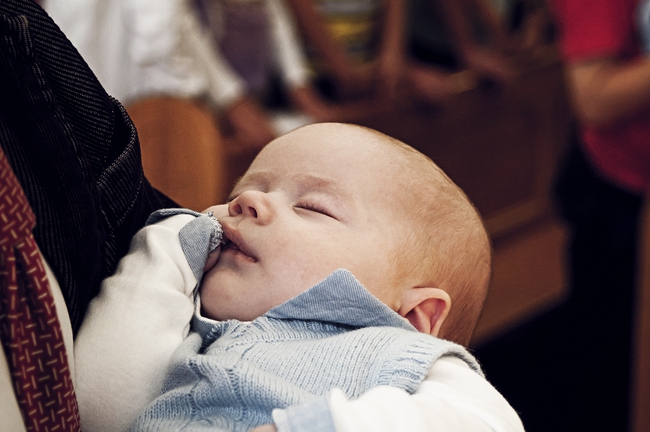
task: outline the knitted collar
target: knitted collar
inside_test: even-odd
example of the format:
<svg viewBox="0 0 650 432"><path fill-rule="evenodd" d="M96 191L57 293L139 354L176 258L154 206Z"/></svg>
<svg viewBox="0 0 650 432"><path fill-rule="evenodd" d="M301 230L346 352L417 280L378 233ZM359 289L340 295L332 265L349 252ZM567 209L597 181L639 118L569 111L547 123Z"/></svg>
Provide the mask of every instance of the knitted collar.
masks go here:
<svg viewBox="0 0 650 432"><path fill-rule="evenodd" d="M409 322L387 306L365 289L349 270L337 269L325 279L308 290L268 311L264 316L279 319L297 319L327 322L355 327L388 326L417 331Z"/></svg>
<svg viewBox="0 0 650 432"><path fill-rule="evenodd" d="M263 318L286 320L296 320L315 321L359 328L375 326L394 327L418 332L409 322L387 306L365 289L349 270L338 269L323 280L306 291L273 308L258 319ZM200 299L197 295L193 324L194 328L202 334L209 332L211 327L219 322L202 316L200 312Z"/></svg>

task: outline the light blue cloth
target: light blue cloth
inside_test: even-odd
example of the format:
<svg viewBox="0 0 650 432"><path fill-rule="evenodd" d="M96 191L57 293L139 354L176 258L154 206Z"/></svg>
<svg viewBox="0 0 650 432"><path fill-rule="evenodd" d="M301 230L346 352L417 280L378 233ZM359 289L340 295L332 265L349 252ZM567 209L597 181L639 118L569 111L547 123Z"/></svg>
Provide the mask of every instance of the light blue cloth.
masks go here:
<svg viewBox="0 0 650 432"><path fill-rule="evenodd" d="M204 268L208 254L214 250L222 242L223 232L222 228L220 224L210 211L206 214L187 209L163 209L152 213L146 221L146 225L150 225L171 216L182 214L187 214L197 217L184 226L179 233L179 237L182 249L197 281L197 288L202 278Z"/></svg>
<svg viewBox="0 0 650 432"><path fill-rule="evenodd" d="M182 430L187 431L247 431L255 426L273 422L271 415L274 408L286 408L282 415L276 417L276 425L280 431L335 431L326 396L331 389L338 388L353 400L377 385L388 385L413 393L419 386L434 362L442 356L455 356L464 360L478 373L482 374L476 360L461 346L419 332L406 320L382 303L363 287L348 270L339 269L313 287L251 322L233 320L218 322L195 315L193 322L193 331L174 355L162 395L144 411L133 426L132 431Z"/></svg>

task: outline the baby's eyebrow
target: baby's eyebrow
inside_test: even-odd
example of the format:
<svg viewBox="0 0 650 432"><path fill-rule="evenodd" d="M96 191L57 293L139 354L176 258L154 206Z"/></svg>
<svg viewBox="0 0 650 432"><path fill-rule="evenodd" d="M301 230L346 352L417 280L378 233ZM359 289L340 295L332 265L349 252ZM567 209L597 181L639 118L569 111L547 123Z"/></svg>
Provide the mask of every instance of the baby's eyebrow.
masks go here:
<svg viewBox="0 0 650 432"><path fill-rule="evenodd" d="M236 196L235 191L242 186L242 184L248 187L254 185L255 187L264 189L268 187L272 173L268 171L261 171L259 172L251 173L247 173L238 179L237 180L228 198L228 202L232 201Z"/></svg>
<svg viewBox="0 0 650 432"><path fill-rule="evenodd" d="M291 177L292 181L299 185L298 195L313 191L327 193L338 198L343 202L350 202L353 198L352 194L338 182L333 179L312 174L301 173ZM246 174L237 181L228 199L230 201L235 198L237 190L244 186L247 188L253 187L262 190L267 190L273 182L273 172L265 170Z"/></svg>
<svg viewBox="0 0 650 432"><path fill-rule="evenodd" d="M351 199L352 197L350 193L337 182L331 179L310 174L303 174L296 177L296 179L300 184L302 190L316 191L329 193L345 200Z"/></svg>

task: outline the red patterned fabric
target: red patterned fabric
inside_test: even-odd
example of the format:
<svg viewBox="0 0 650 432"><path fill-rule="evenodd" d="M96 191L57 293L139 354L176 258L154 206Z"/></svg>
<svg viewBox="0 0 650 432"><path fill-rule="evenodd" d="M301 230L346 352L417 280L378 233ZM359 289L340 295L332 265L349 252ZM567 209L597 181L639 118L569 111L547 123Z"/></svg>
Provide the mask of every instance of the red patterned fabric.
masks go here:
<svg viewBox="0 0 650 432"><path fill-rule="evenodd" d="M42 261L32 234L35 218L21 188L2 151L0 149L0 337L14 383L14 389L27 431L80 431L79 415L65 348L53 298Z"/></svg>

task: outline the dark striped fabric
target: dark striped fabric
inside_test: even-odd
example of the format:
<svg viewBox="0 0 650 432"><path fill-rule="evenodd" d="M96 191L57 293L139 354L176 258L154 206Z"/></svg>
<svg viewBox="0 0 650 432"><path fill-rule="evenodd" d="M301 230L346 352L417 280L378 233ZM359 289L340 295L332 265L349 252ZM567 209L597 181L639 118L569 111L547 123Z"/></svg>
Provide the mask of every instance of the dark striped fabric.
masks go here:
<svg viewBox="0 0 650 432"><path fill-rule="evenodd" d="M159 208L174 206L173 202L152 188L143 175L138 138L134 126L121 104L106 93L79 54L43 10L32 0L0 0L0 144L36 215L35 239L57 277L64 295L74 331L78 330L89 302L98 291L101 280L113 272L119 259L125 254L131 237L142 226L151 212Z"/></svg>

